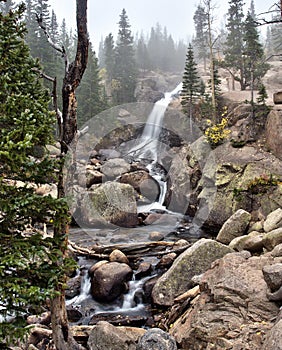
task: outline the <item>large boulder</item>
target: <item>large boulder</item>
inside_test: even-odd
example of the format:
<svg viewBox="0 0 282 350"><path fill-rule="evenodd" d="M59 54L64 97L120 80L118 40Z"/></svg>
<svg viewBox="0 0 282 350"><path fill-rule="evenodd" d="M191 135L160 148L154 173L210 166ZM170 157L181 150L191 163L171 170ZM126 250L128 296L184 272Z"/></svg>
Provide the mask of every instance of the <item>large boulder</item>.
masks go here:
<svg viewBox="0 0 282 350"><path fill-rule="evenodd" d="M133 272L131 268L127 264L123 263L113 262L103 264L96 269L94 271L91 275L91 293L96 300L104 302L109 302L114 300L119 297L122 293L126 291L126 282L132 278Z"/></svg>
<svg viewBox="0 0 282 350"><path fill-rule="evenodd" d="M242 209L240 209L234 213L224 224L220 230L216 238L216 240L220 242L225 244L229 244L234 238L241 236L244 234L250 222L251 218L251 214L246 211Z"/></svg>
<svg viewBox="0 0 282 350"><path fill-rule="evenodd" d="M160 188L158 183L147 171L143 170L140 170L124 174L120 177L119 181L122 183L126 183L131 185L138 193L152 201L156 201L158 198L160 194Z"/></svg>
<svg viewBox="0 0 282 350"><path fill-rule="evenodd" d="M227 219L239 209L243 209L252 214L252 220L257 220L256 214L259 208L264 218L271 212L282 206L282 184L271 180L274 178L280 178L282 174L282 163L275 157L269 153L263 151L251 146L246 146L242 148L233 148L230 143L226 143L216 148L214 152L216 160L215 165L216 169L212 169L206 168L203 175L207 180L214 181L214 173L216 173L216 191L212 202L210 203L208 216L205 225L216 232L220 229ZM211 196L204 183L202 186L202 191L198 194L198 198L208 201Z"/></svg>
<svg viewBox="0 0 282 350"><path fill-rule="evenodd" d="M282 350L282 320L281 320L276 323L267 335L264 343L263 344L262 350Z"/></svg>
<svg viewBox="0 0 282 350"><path fill-rule="evenodd" d="M144 334L145 330L137 328L129 327L116 327L105 321L99 321L90 333L88 341L88 346L89 350L136 350L137 343L140 336Z"/></svg>
<svg viewBox="0 0 282 350"><path fill-rule="evenodd" d="M170 335L162 330L158 328L148 330L143 336L142 335L139 339L137 347L137 350L177 350L177 345L175 339Z"/></svg>
<svg viewBox="0 0 282 350"><path fill-rule="evenodd" d="M280 109L276 108L270 112L267 118L266 127L266 141L268 146L273 153L277 157L282 160L282 108L280 105Z"/></svg>
<svg viewBox="0 0 282 350"><path fill-rule="evenodd" d="M128 172L130 169L130 164L127 163L124 159L120 158L113 158L115 159L110 159L105 162L100 168L100 170L105 176L107 180L115 179L124 173Z"/></svg>
<svg viewBox="0 0 282 350"><path fill-rule="evenodd" d="M201 296L193 303L193 307L188 310L173 325L171 332L183 350L216 349L240 349L257 350L261 349L264 339L264 335L270 330L279 311L279 306L268 300L267 295L268 288L263 276L262 269L266 264L272 264L278 262L280 258L274 259L268 256L256 257L251 257L249 252L228 254L215 262L212 266L202 277L200 283Z"/></svg>
<svg viewBox="0 0 282 350"><path fill-rule="evenodd" d="M109 225L109 223L124 227L135 227L138 223L136 198L136 194L132 186L127 184L123 184L116 182L107 182L100 185L93 185L90 190L85 192L81 200L80 211L81 209L81 216L78 221L89 226Z"/></svg>
<svg viewBox="0 0 282 350"><path fill-rule="evenodd" d="M263 240L262 242L265 248L270 251L276 247L274 246L280 245L278 244L282 243L282 227L269 232L264 235Z"/></svg>
<svg viewBox="0 0 282 350"><path fill-rule="evenodd" d="M152 291L152 297L155 304L167 306L173 305L175 298L189 289L192 285L192 280L193 276L201 274L208 269L213 261L222 257L228 253L232 252L232 249L218 242L208 239L201 239L190 247L177 258L169 270L159 278Z"/></svg>
<svg viewBox="0 0 282 350"><path fill-rule="evenodd" d="M282 209L280 208L278 208L278 209L268 215L263 225L263 228L265 232L267 232L271 231L280 227L282 227Z"/></svg>

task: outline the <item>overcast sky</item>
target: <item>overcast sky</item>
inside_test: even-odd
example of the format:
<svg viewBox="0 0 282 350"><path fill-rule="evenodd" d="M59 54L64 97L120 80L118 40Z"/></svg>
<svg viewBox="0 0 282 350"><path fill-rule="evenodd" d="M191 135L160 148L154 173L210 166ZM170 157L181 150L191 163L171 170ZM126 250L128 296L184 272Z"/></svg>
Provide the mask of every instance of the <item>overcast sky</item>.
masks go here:
<svg viewBox="0 0 282 350"><path fill-rule="evenodd" d="M103 35L104 39L109 33L113 33L115 39L118 28L119 17L123 8L126 10L133 34L142 30L146 33L158 22L162 27L166 26L169 34L172 34L174 40L183 39L187 42L193 34L194 28L193 16L197 6L201 0L118 0L88 0L88 28L91 40L96 50ZM68 27L75 27L75 18L76 0L49 0L49 5L54 9L60 23L65 17ZM218 27L224 23L224 16L228 9L228 0L214 0L213 3L216 7L214 14ZM255 0L255 8L257 14L269 10L277 0ZM251 0L245 0L246 12L249 7Z"/></svg>

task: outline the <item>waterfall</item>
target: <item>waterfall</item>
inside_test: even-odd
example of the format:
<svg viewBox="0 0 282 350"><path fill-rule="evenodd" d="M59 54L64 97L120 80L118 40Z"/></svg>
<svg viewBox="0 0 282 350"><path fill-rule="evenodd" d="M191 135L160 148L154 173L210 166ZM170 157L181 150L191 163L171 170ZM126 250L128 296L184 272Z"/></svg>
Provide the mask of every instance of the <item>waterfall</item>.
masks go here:
<svg viewBox="0 0 282 350"><path fill-rule="evenodd" d="M167 108L172 99L181 91L182 87L182 83L180 83L175 89L170 92L166 92L164 98L156 102L148 118L138 145L131 149L131 153L134 153L137 158L142 159L140 158L149 159L155 161L157 160L158 150L159 137L161 132L164 115Z"/></svg>
<svg viewBox="0 0 282 350"><path fill-rule="evenodd" d="M167 107L174 97L178 95L182 88L182 81L177 87L170 92L166 92L164 97L155 103L150 115L149 115L142 134L138 142L137 146L133 147L130 152L133 154L136 159L144 159L152 161L147 167L151 176L158 182L160 189L160 194L158 199L156 202L145 205L139 206L138 209L139 212L147 212L153 209L159 209L164 210L166 209L163 205L165 198L167 187L166 181L163 178L162 174L157 173L155 167L158 161L159 148L160 144L159 139L162 128L163 120Z"/></svg>

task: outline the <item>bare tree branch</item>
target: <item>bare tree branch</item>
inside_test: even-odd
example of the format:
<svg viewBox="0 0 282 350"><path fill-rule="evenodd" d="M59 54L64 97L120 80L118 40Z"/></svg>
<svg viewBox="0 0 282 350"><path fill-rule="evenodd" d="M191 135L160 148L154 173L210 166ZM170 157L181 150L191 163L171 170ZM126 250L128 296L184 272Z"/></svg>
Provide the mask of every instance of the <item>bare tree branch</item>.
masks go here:
<svg viewBox="0 0 282 350"><path fill-rule="evenodd" d="M69 67L69 63L68 59L64 46L60 47L59 45L55 44L50 36L46 27L43 23L43 20L42 15L40 15L36 14L37 21L41 29L43 30L46 37L49 43L55 50L59 52L64 59L65 65L65 71L67 72Z"/></svg>
<svg viewBox="0 0 282 350"><path fill-rule="evenodd" d="M62 124L63 122L62 113L59 109L58 107L57 90L57 81L56 77L51 77L46 74L42 71L36 68L33 68L33 72L34 71L39 74L40 77L52 82L53 87L52 90L52 101L53 105L56 115L59 131L59 138L61 142L62 132Z"/></svg>

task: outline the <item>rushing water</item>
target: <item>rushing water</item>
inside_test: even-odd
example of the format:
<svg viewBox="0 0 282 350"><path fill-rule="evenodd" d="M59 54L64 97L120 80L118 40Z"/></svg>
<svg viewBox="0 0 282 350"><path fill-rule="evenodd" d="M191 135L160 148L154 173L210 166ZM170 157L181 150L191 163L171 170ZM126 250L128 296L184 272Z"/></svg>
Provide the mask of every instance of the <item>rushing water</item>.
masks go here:
<svg viewBox="0 0 282 350"><path fill-rule="evenodd" d="M162 129L163 120L167 107L174 97L178 95L182 88L182 82L177 87L170 92L166 92L164 98L156 102L146 122L143 132L137 145L131 151L134 155L135 159L143 159L152 161L147 167L151 176L158 182L160 189L160 194L158 199L156 202L140 206L138 209L139 212L148 212L152 210L166 210L165 206L163 204L165 199L167 188L167 184L163 174L158 171L157 167L158 159L158 155L161 150L162 145L159 141L160 134Z"/></svg>
<svg viewBox="0 0 282 350"><path fill-rule="evenodd" d="M159 184L160 192L158 199L153 203L142 205L138 208L138 212L149 212L152 210L167 210L163 204L165 199L167 189L167 185L164 172L159 165L158 160L159 149L162 145L159 139L162 128L163 119L167 108L172 99L181 91L182 83L180 83L175 89L170 92L165 93L164 98L156 102L148 118L142 134L137 144L130 151L131 155L137 160L144 160L149 163L147 167L150 174ZM144 283L154 276L148 276L138 280L134 278L129 283L129 288L128 293L124 294L122 304L115 302L108 304L100 303L92 299L91 292L91 282L86 267L82 271L78 271L81 277L81 283L80 294L72 299L67 301L67 305L73 308L81 308L85 310L90 309L90 314L85 312L86 322L94 315L103 314L103 313L112 314L120 313L127 314L137 313L138 314L146 313L142 296Z"/></svg>
<svg viewBox="0 0 282 350"><path fill-rule="evenodd" d="M157 161L159 149L159 137L161 132L163 120L167 107L174 97L178 95L182 88L182 83L180 83L175 89L170 92L166 92L164 98L156 102L148 118L138 145L133 148L130 152L135 154L135 158L144 159L149 159L153 161Z"/></svg>

